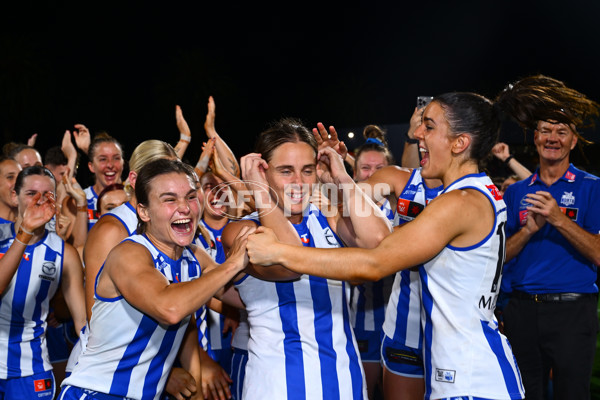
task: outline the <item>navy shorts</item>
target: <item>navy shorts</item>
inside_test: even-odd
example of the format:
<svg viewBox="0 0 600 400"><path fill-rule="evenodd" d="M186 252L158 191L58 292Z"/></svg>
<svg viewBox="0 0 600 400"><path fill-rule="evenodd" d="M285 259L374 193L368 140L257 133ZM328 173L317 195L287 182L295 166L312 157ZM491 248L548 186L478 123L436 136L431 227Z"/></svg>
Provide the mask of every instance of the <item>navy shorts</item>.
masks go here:
<svg viewBox="0 0 600 400"><path fill-rule="evenodd" d="M394 374L409 377L420 378L424 377L424 366L422 358L422 352L418 349L412 348L398 342L394 342L391 338L384 336L381 348L381 355L383 362L385 368Z"/></svg>

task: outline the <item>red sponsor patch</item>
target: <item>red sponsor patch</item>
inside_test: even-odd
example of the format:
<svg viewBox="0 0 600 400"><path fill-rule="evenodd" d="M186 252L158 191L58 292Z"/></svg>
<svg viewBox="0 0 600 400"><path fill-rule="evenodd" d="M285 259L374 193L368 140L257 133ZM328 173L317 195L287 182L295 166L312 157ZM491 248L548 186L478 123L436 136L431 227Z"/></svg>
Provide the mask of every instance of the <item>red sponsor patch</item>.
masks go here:
<svg viewBox="0 0 600 400"><path fill-rule="evenodd" d="M528 210L523 210L519 211L519 217L520 225L523 226L526 224L528 214Z"/></svg>
<svg viewBox="0 0 600 400"><path fill-rule="evenodd" d="M570 181L574 181L576 176L572 172L568 171L565 174L565 178Z"/></svg>
<svg viewBox="0 0 600 400"><path fill-rule="evenodd" d="M496 201L502 200L502 196L499 191L497 187L494 185L486 185L486 187L490 192Z"/></svg>
<svg viewBox="0 0 600 400"><path fill-rule="evenodd" d="M4 255L6 253L0 253L0 260Z"/></svg>
<svg viewBox="0 0 600 400"><path fill-rule="evenodd" d="M34 383L34 388L35 392L39 392L49 390L52 388L52 380L50 379L39 379L41 380L36 380L32 383Z"/></svg>
<svg viewBox="0 0 600 400"><path fill-rule="evenodd" d="M578 209L577 208L559 207L562 212L568 217L572 220L575 221L577 220Z"/></svg>
<svg viewBox="0 0 600 400"><path fill-rule="evenodd" d="M301 236L301 239L302 243L307 244L311 241L310 240L309 238L305 236Z"/></svg>
<svg viewBox="0 0 600 400"><path fill-rule="evenodd" d="M401 215L407 215L408 211L408 208L410 204L410 202L411 201L400 198L398 198L397 207L397 213Z"/></svg>

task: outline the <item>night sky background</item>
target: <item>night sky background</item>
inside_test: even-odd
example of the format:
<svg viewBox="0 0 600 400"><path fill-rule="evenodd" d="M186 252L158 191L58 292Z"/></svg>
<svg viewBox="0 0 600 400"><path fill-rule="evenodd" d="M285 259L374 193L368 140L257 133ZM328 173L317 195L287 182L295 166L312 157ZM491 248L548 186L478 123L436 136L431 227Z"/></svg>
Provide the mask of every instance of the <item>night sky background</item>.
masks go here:
<svg viewBox="0 0 600 400"><path fill-rule="evenodd" d="M252 150L256 135L271 121L284 116L299 117L309 128L320 122L337 127L341 135L352 129L359 132L367 123L386 126L393 151L399 161L403 141L402 135L419 95L434 95L450 91L474 91L492 98L508 83L531 74L542 73L560 80L600 102L599 2L531 1L425 2L409 5L381 5L375 2L329 6L302 3L205 5L200 2L124 3L97 2L85 5L50 1L41 6L28 3L4 8L0 14L3 29L0 38L0 118L3 141L25 142L34 132L39 134L37 145L42 154L47 147L59 144L63 133L77 123L84 123L93 133L104 129L123 143L126 159L138 142L155 137L175 145L179 137L175 122L175 105L180 104L194 136L186 157L195 164L206 136L203 127L208 96L216 98L216 129L239 157ZM509 123L501 137L528 167L536 168L529 137ZM573 163L598 174L599 153L597 144L572 152ZM585 133L600 143L598 130ZM363 143L361 139L348 142L351 148Z"/></svg>

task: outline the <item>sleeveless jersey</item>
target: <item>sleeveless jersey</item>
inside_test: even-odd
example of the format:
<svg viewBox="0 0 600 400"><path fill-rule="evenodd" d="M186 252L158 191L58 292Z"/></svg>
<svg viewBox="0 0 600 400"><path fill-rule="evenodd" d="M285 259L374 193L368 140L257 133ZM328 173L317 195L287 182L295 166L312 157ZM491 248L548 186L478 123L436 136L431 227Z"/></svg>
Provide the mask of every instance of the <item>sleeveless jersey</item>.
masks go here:
<svg viewBox="0 0 600 400"><path fill-rule="evenodd" d="M128 232L128 236L134 235L136 233L138 221L136 210L130 202L127 202L102 215L110 215L114 217L121 222Z"/></svg>
<svg viewBox="0 0 600 400"><path fill-rule="evenodd" d="M460 189L474 189L484 194L492 204L495 215L494 225L487 236L477 244L462 249L448 245L436 256L420 268L422 287L422 313L424 340L424 359L426 375L426 399L435 399L459 396L470 396L494 399L520 399L524 397L524 391L516 362L506 337L499 333L498 324L493 312L499 290L505 251L504 228L506 221L506 206L497 188L484 173L464 176L443 190L441 194Z"/></svg>
<svg viewBox="0 0 600 400"><path fill-rule="evenodd" d="M98 194L94 191L93 186L90 186L86 188L85 187L84 191L86 195L87 202L88 222L88 231L96 223L98 219L97 204Z"/></svg>
<svg viewBox="0 0 600 400"><path fill-rule="evenodd" d="M132 235L136 232L138 220L137 218L137 214L133 206L128 202L123 204L104 214L102 217L106 215L111 215L121 222L128 232L128 236ZM69 356L66 368L66 372L71 372L87 342L87 337L89 333L89 329L85 329L79 334L79 339L75 344Z"/></svg>
<svg viewBox="0 0 600 400"><path fill-rule="evenodd" d="M49 302L60 286L63 267L64 241L54 233L46 231L41 240L26 247L22 259L16 272L8 286L0 298L0 354L0 379L24 377L51 370L45 334L47 326L46 320L49 312ZM15 238L14 223L0 225L0 255L6 253Z"/></svg>
<svg viewBox="0 0 600 400"><path fill-rule="evenodd" d="M167 326L159 324L151 317L141 312L130 304L121 296L113 298L103 298L96 293L92 312L93 316L89 322L89 333L87 344L70 376L63 381L63 385L69 385L103 393L135 399L159 399L178 351L191 316L186 317L178 324ZM189 248L185 248L181 257L177 260L172 260L159 250L143 235L134 235L124 240L138 243L146 247L153 257L155 267L172 283L189 281L201 275L201 268L193 253Z"/></svg>
<svg viewBox="0 0 600 400"><path fill-rule="evenodd" d="M392 290L386 310L385 319L383 325L383 330L387 337L408 347L416 349L422 349L422 340L420 310L421 299L420 294L420 284L418 272L408 269L395 273ZM437 196L442 187L431 189L426 186L422 177L420 167L413 170L404 190L399 194L395 213L394 226L400 225L414 219L432 199Z"/></svg>
<svg viewBox="0 0 600 400"><path fill-rule="evenodd" d="M304 275L300 279L286 282L274 282L262 280L247 275L235 283L246 306L250 331L248 346L249 355L243 389L245 399L367 399L367 392L360 357L349 319L348 294L345 282ZM326 219L316 207L311 204L301 223L294 226L306 247L331 248L341 247L341 242L329 226ZM250 218L257 222L257 214L253 213Z"/></svg>

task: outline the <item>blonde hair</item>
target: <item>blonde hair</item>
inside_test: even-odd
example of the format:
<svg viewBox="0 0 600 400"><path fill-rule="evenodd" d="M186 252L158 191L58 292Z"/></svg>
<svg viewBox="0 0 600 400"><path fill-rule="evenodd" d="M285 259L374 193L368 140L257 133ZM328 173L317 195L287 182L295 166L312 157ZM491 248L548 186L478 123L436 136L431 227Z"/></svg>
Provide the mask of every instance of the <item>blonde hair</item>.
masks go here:
<svg viewBox="0 0 600 400"><path fill-rule="evenodd" d="M128 163L129 170L137 173L147 164L158 159L174 159L179 160L179 157L171 145L163 141L154 139L150 139L139 144L133 151ZM126 193L130 196L135 192L129 181L128 178L124 184Z"/></svg>

